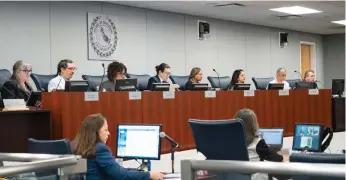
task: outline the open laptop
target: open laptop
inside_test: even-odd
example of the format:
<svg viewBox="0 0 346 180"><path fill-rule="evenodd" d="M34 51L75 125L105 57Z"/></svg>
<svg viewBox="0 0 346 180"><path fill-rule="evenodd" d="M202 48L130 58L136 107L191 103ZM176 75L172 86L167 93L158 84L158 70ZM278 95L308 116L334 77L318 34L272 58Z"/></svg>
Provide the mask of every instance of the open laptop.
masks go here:
<svg viewBox="0 0 346 180"><path fill-rule="evenodd" d="M263 128L259 130L259 133L263 139L264 139L266 143L270 148L271 149L275 151L280 151L283 145L283 135L284 129L282 128Z"/></svg>

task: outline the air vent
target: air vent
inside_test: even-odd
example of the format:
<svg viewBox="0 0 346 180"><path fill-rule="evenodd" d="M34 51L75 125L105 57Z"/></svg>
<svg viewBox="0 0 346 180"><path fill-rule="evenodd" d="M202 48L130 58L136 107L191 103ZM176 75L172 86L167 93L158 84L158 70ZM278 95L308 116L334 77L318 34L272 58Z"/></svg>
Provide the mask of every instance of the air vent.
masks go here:
<svg viewBox="0 0 346 180"><path fill-rule="evenodd" d="M277 16L278 19L283 20L292 20L299 19L303 16L295 15L287 15L283 16Z"/></svg>
<svg viewBox="0 0 346 180"><path fill-rule="evenodd" d="M228 3L224 4L218 4L213 7L223 7L234 6L241 7L245 7L245 5L244 4L236 3Z"/></svg>

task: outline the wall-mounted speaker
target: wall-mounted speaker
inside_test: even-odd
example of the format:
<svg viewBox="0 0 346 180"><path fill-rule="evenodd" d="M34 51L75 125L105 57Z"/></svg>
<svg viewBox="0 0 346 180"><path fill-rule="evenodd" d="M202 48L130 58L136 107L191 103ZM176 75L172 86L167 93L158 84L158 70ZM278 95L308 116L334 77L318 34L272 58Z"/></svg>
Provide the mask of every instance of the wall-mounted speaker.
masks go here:
<svg viewBox="0 0 346 180"><path fill-rule="evenodd" d="M279 44L281 48L283 48L287 46L288 46L288 33L284 32L279 32Z"/></svg>
<svg viewBox="0 0 346 180"><path fill-rule="evenodd" d="M210 27L209 23L205 22L207 21L202 21L198 20L197 24L198 30L198 39L201 40L205 40L209 38L210 34Z"/></svg>

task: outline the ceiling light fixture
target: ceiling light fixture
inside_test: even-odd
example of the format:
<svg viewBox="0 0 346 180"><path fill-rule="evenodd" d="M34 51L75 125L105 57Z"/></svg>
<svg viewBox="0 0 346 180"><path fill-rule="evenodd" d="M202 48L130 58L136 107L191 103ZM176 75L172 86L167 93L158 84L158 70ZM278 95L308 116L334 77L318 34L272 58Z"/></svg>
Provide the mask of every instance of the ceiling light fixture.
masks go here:
<svg viewBox="0 0 346 180"><path fill-rule="evenodd" d="M344 25L346 26L346 20L341 20L337 21L330 21L333 23Z"/></svg>
<svg viewBox="0 0 346 180"><path fill-rule="evenodd" d="M322 11L317 10L304 7L298 6L293 6L291 7L285 7L269 9L270 10L284 13L296 15L308 14L317 13L321 13Z"/></svg>

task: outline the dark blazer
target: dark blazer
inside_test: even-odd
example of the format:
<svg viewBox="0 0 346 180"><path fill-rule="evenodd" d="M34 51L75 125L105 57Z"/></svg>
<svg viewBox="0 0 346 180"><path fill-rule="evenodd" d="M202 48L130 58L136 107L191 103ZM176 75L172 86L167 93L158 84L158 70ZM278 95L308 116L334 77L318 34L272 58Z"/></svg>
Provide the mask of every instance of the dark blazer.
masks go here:
<svg viewBox="0 0 346 180"><path fill-rule="evenodd" d="M256 146L256 151L259 156L261 161L266 160L268 161L281 162L283 161L283 156L278 154L270 149L268 145L266 143L264 139L261 139Z"/></svg>
<svg viewBox="0 0 346 180"><path fill-rule="evenodd" d="M189 79L186 83L185 86L185 90L192 90L192 86L193 82Z"/></svg>
<svg viewBox="0 0 346 180"><path fill-rule="evenodd" d="M20 88L15 80L11 80L4 83L2 88L1 89L1 95L2 99L24 99L25 101L29 101L28 100L32 91L32 89L30 85L28 84L26 84L27 89L31 92L26 92L21 88Z"/></svg>
<svg viewBox="0 0 346 180"><path fill-rule="evenodd" d="M97 143L96 146L96 157L87 159L87 166L86 179L89 180L150 180L150 176L149 172L131 171L128 170L118 164L112 156L112 154L109 148L103 143Z"/></svg>
<svg viewBox="0 0 346 180"><path fill-rule="evenodd" d="M160 80L159 76L157 74L156 76L150 77L150 79L148 81L147 89L150 90L151 90L153 83L162 83ZM170 75L169 77L173 84L176 84L173 78L172 79Z"/></svg>

